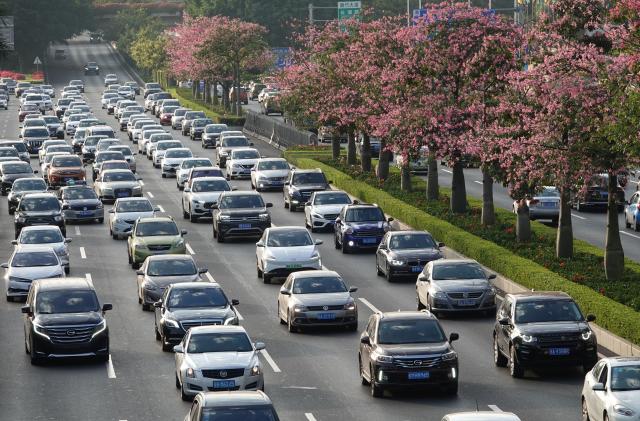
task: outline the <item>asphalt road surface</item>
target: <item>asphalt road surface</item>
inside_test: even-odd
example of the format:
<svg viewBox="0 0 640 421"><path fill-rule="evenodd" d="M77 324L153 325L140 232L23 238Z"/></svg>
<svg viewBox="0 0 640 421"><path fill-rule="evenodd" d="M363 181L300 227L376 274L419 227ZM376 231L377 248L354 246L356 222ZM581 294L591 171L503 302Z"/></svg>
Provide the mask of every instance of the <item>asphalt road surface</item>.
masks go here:
<svg viewBox="0 0 640 421"><path fill-rule="evenodd" d="M138 174L143 178L145 195L166 213L174 216L180 227L188 230L187 243L199 265L208 267L213 278L222 285L228 296L240 300L241 321L253 339L267 343L267 353L263 354L266 390L283 420L359 420L366 421L413 420L439 421L445 413L474 409L514 411L525 421L552 420L577 420L580 416L580 390L584 376L578 368L557 369L544 373L530 373L526 379L512 379L506 369L495 368L492 359L491 331L493 320L485 317L446 318L441 321L447 333L458 332L461 338L455 345L460 357L460 392L454 399L431 391L388 395L382 399L373 399L358 377L357 354L360 333L326 330L292 334L279 324L276 314L276 299L280 285L264 285L256 276L254 241L214 244L210 221L191 223L181 218L180 194L173 179L163 179L143 156L138 157ZM111 361L106 364L66 362L33 367L24 352L22 320L19 303L0 302L0 365L0 420L111 420L182 420L190 405L182 402L174 384L174 355L162 351L153 333L153 313L142 311L137 302L135 272L127 265L126 242L111 240L106 223L69 225L67 231L71 238L71 276L91 276L102 302L112 302L115 309L107 314L111 335ZM389 283L376 276L374 256L370 254L343 255L333 248L331 234L315 234L325 242L321 247L324 266L339 272L349 285L358 286L359 332L373 311L415 310L415 288L413 283ZM122 80L130 79L106 45L89 44L87 39L79 38L68 45L67 59L63 61L50 60L49 78L58 90L71 79L85 78L87 98L97 116L115 126L115 120L99 106L103 75L116 72ZM264 193L265 200L274 204L271 213L276 226L303 225L303 213L291 213L283 207L282 193ZM13 220L6 211L6 200L0 206L0 253L5 261L12 251ZM0 113L0 136L13 139L18 135L17 101L13 98L10 109ZM199 156L214 158L214 150L202 150L199 143L172 132ZM83 76L82 67L88 61L98 61L102 76ZM280 153L265 144L256 143L263 155L275 156ZM250 190L249 181L233 181L239 189ZM588 230L587 224L579 220L581 232ZM584 215L590 219L600 220L599 215ZM602 231L591 222L591 230ZM126 134L119 135L127 143Z"/></svg>

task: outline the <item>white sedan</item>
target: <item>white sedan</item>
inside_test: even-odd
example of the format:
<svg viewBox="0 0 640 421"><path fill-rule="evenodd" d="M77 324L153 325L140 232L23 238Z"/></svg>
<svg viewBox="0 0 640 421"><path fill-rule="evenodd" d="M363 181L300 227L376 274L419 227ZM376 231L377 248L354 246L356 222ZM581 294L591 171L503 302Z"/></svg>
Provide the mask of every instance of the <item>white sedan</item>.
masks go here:
<svg viewBox="0 0 640 421"><path fill-rule="evenodd" d="M175 177L177 169L180 165L184 159L191 158L194 156L189 148L173 148L167 150L164 155L162 159L160 164L161 168L161 172L162 178Z"/></svg>
<svg viewBox="0 0 640 421"><path fill-rule="evenodd" d="M231 151L226 161L226 176L228 180L244 177L249 178L251 175L252 170L261 157L260 153L255 148L238 148Z"/></svg>
<svg viewBox="0 0 640 421"><path fill-rule="evenodd" d="M582 393L582 420L601 421L627 421L639 419L640 413L640 357L616 357L601 359L585 377Z"/></svg>
<svg viewBox="0 0 640 421"><path fill-rule="evenodd" d="M180 389L182 400L188 400L203 390L219 391L238 390L264 390L264 383L263 370L258 355L259 351L265 349L265 344L261 342L252 343L244 328L240 326L222 325L191 327L179 345L174 346L176 387Z"/></svg>
<svg viewBox="0 0 640 421"><path fill-rule="evenodd" d="M193 180L191 187L185 187L183 192L182 201L183 216L190 219L191 222L195 222L202 217L211 217L213 207L217 204L220 194L224 191L232 191L231 187L225 179L221 177L200 177Z"/></svg>
<svg viewBox="0 0 640 421"><path fill-rule="evenodd" d="M313 232L325 229L333 229L334 224L337 217L345 206L353 202L347 193L343 191L318 191L313 193L309 201L305 206L304 210L305 214L305 226Z"/></svg>
<svg viewBox="0 0 640 421"><path fill-rule="evenodd" d="M258 277L263 278L264 283L270 283L273 277L285 277L293 272L307 270L322 270L322 264L318 245L322 244L322 240L312 239L309 233L304 227L292 226L266 228L262 237L256 244L257 269Z"/></svg>
<svg viewBox="0 0 640 421"><path fill-rule="evenodd" d="M178 189L181 190L183 189L188 176L191 169L197 167L212 167L213 164L209 158L188 158L183 160L181 164L176 171L176 184Z"/></svg>

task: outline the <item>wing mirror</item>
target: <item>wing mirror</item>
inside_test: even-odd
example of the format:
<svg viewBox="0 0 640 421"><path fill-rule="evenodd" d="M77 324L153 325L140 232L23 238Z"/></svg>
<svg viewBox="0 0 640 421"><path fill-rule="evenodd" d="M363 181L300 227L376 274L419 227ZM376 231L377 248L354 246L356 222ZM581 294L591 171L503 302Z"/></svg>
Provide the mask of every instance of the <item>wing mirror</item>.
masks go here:
<svg viewBox="0 0 640 421"><path fill-rule="evenodd" d="M113 309L113 305L110 303L104 303L102 307L102 311L105 312Z"/></svg>
<svg viewBox="0 0 640 421"><path fill-rule="evenodd" d="M237 191L238 189L238 187L236 186L231 186L231 191Z"/></svg>
<svg viewBox="0 0 640 421"><path fill-rule="evenodd" d="M440 248L445 247L445 243L443 242L438 242L438 248Z"/></svg>
<svg viewBox="0 0 640 421"><path fill-rule="evenodd" d="M307 202L306 201L305 206L310 206L313 204L311 202Z"/></svg>
<svg viewBox="0 0 640 421"><path fill-rule="evenodd" d="M108 213L112 213L111 214L115 213L115 210L114 209L110 209L109 208Z"/></svg>
<svg viewBox="0 0 640 421"><path fill-rule="evenodd" d="M21 307L21 313L29 315L32 315L31 309L29 305L25 305Z"/></svg>
<svg viewBox="0 0 640 421"><path fill-rule="evenodd" d="M350 287L348 291L349 293L353 293L357 291L359 289L356 287L352 287L354 286Z"/></svg>
<svg viewBox="0 0 640 421"><path fill-rule="evenodd" d="M265 207L268 208L274 207L273 206L273 204L271 203L266 203Z"/></svg>
<svg viewBox="0 0 640 421"><path fill-rule="evenodd" d="M68 204L63 204L62 209L64 210L68 210L70 208Z"/></svg>
<svg viewBox="0 0 640 421"><path fill-rule="evenodd" d="M154 207L154 212L160 212L161 211L159 207L155 206L157 207Z"/></svg>
<svg viewBox="0 0 640 421"><path fill-rule="evenodd" d="M603 383L596 383L592 385L592 390L595 391L606 391L606 389Z"/></svg>
<svg viewBox="0 0 640 421"><path fill-rule="evenodd" d="M256 342L254 345L256 351L264 350L266 347L265 343L261 342Z"/></svg>
<svg viewBox="0 0 640 421"><path fill-rule="evenodd" d="M162 301L157 301L153 303L153 306L156 308L161 308L162 306Z"/></svg>
<svg viewBox="0 0 640 421"><path fill-rule="evenodd" d="M507 326L510 325L510 319L507 317L503 317L499 319L498 318L498 323L503 326Z"/></svg>
<svg viewBox="0 0 640 421"><path fill-rule="evenodd" d="M393 222L395 219L393 217L389 217L387 220L387 222Z"/></svg>
<svg viewBox="0 0 640 421"><path fill-rule="evenodd" d="M199 268L198 271L199 274L203 274L208 272L208 268Z"/></svg>
<svg viewBox="0 0 640 421"><path fill-rule="evenodd" d="M185 187L183 190L183 192L187 193L191 192L191 189L189 187Z"/></svg>
<svg viewBox="0 0 640 421"><path fill-rule="evenodd" d="M365 334L360 339L360 343L363 344L367 345L371 345L370 337L369 336Z"/></svg>
<svg viewBox="0 0 640 421"><path fill-rule="evenodd" d="M2 263L0 266L2 268L7 269L9 267L8 263Z"/></svg>
<svg viewBox="0 0 640 421"><path fill-rule="evenodd" d="M459 334L454 332L450 334L449 338L449 342L453 342L459 339Z"/></svg>
<svg viewBox="0 0 640 421"><path fill-rule="evenodd" d="M180 231L180 232L182 236L187 235L187 230L183 229Z"/></svg>
<svg viewBox="0 0 640 421"><path fill-rule="evenodd" d="M184 351L183 347L180 343L179 345L174 346L173 351L176 353L183 353Z"/></svg>
<svg viewBox="0 0 640 421"><path fill-rule="evenodd" d="M315 239L314 243L316 244L314 245L319 245L323 244L323 240L319 239Z"/></svg>
<svg viewBox="0 0 640 421"><path fill-rule="evenodd" d="M496 279L497 277L497 275L495 274L489 274L488 277L489 280Z"/></svg>
<svg viewBox="0 0 640 421"><path fill-rule="evenodd" d="M17 245L18 243L18 241L16 240L12 240L11 243L13 245Z"/></svg>
<svg viewBox="0 0 640 421"><path fill-rule="evenodd" d="M596 316L593 314L588 314L586 318L587 321L590 322L595 322L596 320Z"/></svg>
<svg viewBox="0 0 640 421"><path fill-rule="evenodd" d="M291 292L288 290L284 288L283 287L280 291L280 294L287 296L291 296Z"/></svg>
<svg viewBox="0 0 640 421"><path fill-rule="evenodd" d="M65 238L64 242L67 244L72 242L72 239L70 238Z"/></svg>
<svg viewBox="0 0 640 421"><path fill-rule="evenodd" d="M136 273L138 275L144 275L144 271L142 270L137 270Z"/></svg>
<svg viewBox="0 0 640 421"><path fill-rule="evenodd" d="M265 247L265 245L263 241L258 241L256 244L257 247Z"/></svg>
<svg viewBox="0 0 640 421"><path fill-rule="evenodd" d="M231 302L232 305L235 306L239 305L240 303L241 302L237 299L232 299Z"/></svg>

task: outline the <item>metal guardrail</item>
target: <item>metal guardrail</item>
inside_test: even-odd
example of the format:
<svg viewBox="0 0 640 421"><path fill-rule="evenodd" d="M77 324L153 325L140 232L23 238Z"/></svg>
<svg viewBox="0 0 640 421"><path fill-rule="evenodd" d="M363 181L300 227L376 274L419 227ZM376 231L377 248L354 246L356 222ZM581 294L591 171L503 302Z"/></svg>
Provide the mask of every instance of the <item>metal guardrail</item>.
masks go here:
<svg viewBox="0 0 640 421"><path fill-rule="evenodd" d="M251 111L247 111L245 116L246 118L243 129L248 132L262 138L280 149L285 149L290 146L301 145L313 145L317 144L317 135L311 132L298 129L294 127L264 115Z"/></svg>

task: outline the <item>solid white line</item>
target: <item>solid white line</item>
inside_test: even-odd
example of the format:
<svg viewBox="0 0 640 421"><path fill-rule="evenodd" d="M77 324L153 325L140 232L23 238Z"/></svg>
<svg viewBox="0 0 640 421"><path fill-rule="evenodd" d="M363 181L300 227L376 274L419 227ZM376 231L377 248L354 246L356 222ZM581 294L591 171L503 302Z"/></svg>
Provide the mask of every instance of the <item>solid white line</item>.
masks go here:
<svg viewBox="0 0 640 421"><path fill-rule="evenodd" d="M381 312L375 306L366 299L364 298L359 297L358 299L370 309L375 313Z"/></svg>
<svg viewBox="0 0 640 421"><path fill-rule="evenodd" d="M291 389L308 390L317 390L317 387L313 387L297 386L284 386L281 388L286 389Z"/></svg>
<svg viewBox="0 0 640 421"><path fill-rule="evenodd" d="M306 417L308 421L317 421L317 420L312 413L305 413L305 417Z"/></svg>
<svg viewBox="0 0 640 421"><path fill-rule="evenodd" d="M107 370L108 378L113 379L117 378L116 377L116 376L112 360L111 355L109 355L109 358L107 364Z"/></svg>
<svg viewBox="0 0 640 421"><path fill-rule="evenodd" d="M75 227L75 235L80 236L81 236L81 233L80 228L77 224Z"/></svg>
<svg viewBox="0 0 640 421"><path fill-rule="evenodd" d="M211 282L216 282L212 275L208 272L206 272L205 275L209 280Z"/></svg>
<svg viewBox="0 0 640 421"><path fill-rule="evenodd" d="M154 198L154 196L151 192L147 192L147 194L150 198Z"/></svg>
<svg viewBox="0 0 640 421"><path fill-rule="evenodd" d="M447 173L452 174L452 171L444 169L442 169L442 171Z"/></svg>
<svg viewBox="0 0 640 421"><path fill-rule="evenodd" d="M492 411L497 412L504 412L496 405L488 405L488 406Z"/></svg>
<svg viewBox="0 0 640 421"><path fill-rule="evenodd" d="M86 280L92 285L93 285L92 275L90 273L86 273L85 276Z"/></svg>
<svg viewBox="0 0 640 421"><path fill-rule="evenodd" d="M640 236L626 232L627 231L620 230L620 233L634 238L640 239Z"/></svg>
<svg viewBox="0 0 640 421"><path fill-rule="evenodd" d="M144 180L138 180L140 185L144 186L145 185L143 181Z"/></svg>
<svg viewBox="0 0 640 421"><path fill-rule="evenodd" d="M586 220L588 218L581 216L577 215L573 213L572 212L572 216L582 220Z"/></svg>
<svg viewBox="0 0 640 421"><path fill-rule="evenodd" d="M244 320L244 318L236 308L236 313L238 317L239 320L242 321Z"/></svg>
<svg viewBox="0 0 640 421"><path fill-rule="evenodd" d="M160 205L157 206L160 211L160 212L165 213L165 212L164 208Z"/></svg>
<svg viewBox="0 0 640 421"><path fill-rule="evenodd" d="M84 249L84 247L80 247L80 254L82 259L86 259L85 247Z"/></svg>
<svg viewBox="0 0 640 421"><path fill-rule="evenodd" d="M190 243L186 243L185 245L187 250L191 255L195 255L196 254L194 250L193 250L189 244Z"/></svg>
<svg viewBox="0 0 640 421"><path fill-rule="evenodd" d="M274 372L276 373L280 373L282 371L281 370L269 354L267 350L260 350L261 353L269 364Z"/></svg>
<svg viewBox="0 0 640 421"><path fill-rule="evenodd" d="M483 184L482 181L474 180L474 184L475 183L482 185Z"/></svg>

